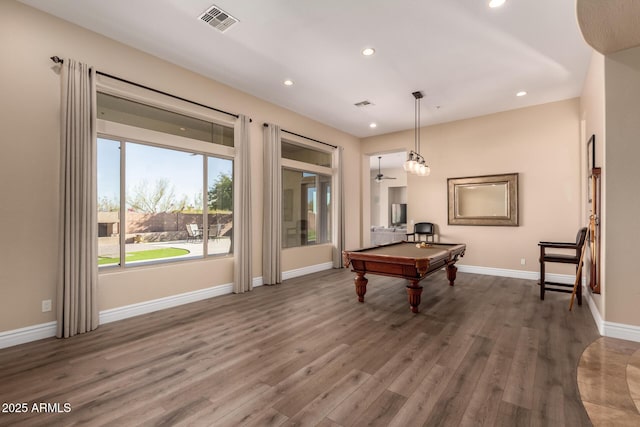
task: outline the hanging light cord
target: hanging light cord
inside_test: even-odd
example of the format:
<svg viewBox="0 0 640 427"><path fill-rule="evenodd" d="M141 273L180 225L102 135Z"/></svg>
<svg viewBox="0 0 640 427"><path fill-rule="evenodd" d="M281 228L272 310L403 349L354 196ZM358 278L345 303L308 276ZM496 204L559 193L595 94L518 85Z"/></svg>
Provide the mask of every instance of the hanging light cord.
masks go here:
<svg viewBox="0 0 640 427"><path fill-rule="evenodd" d="M415 130L416 136L416 152L420 154L420 98L416 97L415 101L416 105L415 112L416 110L416 117L415 121L416 125L416 132Z"/></svg>

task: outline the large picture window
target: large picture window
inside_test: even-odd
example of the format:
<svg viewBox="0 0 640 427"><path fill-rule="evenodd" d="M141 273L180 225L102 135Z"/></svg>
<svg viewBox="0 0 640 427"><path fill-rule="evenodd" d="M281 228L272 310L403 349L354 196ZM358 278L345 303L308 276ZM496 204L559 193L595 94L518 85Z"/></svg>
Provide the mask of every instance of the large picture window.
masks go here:
<svg viewBox="0 0 640 427"><path fill-rule="evenodd" d="M98 221L98 263L99 267L118 266L137 266L150 263L174 261L223 255L232 253L233 217L233 159L214 154L217 150L211 143L226 146L221 149L227 154L232 153L228 136L234 129L210 122L210 129L216 129L213 134L226 136L214 141L201 137L196 140L182 136L171 136L172 132L161 132L166 135L159 138L157 129L163 128L158 121L148 120L155 110L123 99L99 96L98 111L106 111L115 122L128 125L111 127L121 135L100 135L97 141ZM188 120L183 116L165 112L154 117L165 118L164 128L184 127ZM154 126L131 127L141 121ZM115 106L125 110L127 114L117 114ZM136 116L135 112L144 112L145 121ZM101 98L111 110L105 110L100 102ZM179 123L171 123L176 116ZM135 134L135 141L127 133Z"/></svg>
<svg viewBox="0 0 640 427"><path fill-rule="evenodd" d="M283 236L282 241L285 248L327 243L331 242L332 219L331 196L332 179L331 170L331 155L328 153L283 142L282 199L283 225L282 230Z"/></svg>

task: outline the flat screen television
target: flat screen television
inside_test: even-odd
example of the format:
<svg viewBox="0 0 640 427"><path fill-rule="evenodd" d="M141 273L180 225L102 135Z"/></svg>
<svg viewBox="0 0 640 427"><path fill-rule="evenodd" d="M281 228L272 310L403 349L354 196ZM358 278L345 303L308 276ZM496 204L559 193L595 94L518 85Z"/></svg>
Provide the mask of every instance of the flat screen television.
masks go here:
<svg viewBox="0 0 640 427"><path fill-rule="evenodd" d="M395 203L391 205L391 224L394 226L406 225L407 221L407 203Z"/></svg>

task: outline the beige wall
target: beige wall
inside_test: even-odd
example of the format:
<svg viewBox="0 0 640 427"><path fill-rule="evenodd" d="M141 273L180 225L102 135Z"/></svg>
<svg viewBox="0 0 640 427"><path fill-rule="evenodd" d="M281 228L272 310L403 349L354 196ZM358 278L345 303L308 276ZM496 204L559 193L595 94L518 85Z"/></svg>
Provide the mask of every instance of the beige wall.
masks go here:
<svg viewBox="0 0 640 427"><path fill-rule="evenodd" d="M606 139L605 124L605 87L604 83L605 67L604 55L594 51L591 60L581 98L580 107L580 116L583 124L582 147L582 162L583 166L582 177L583 186L582 217L585 224L589 221L590 209L587 199L587 179L588 175L586 142L591 135L596 135L596 165L601 167L604 163L604 159ZM590 294L602 319L606 317L604 301L606 297L606 266L603 258L601 262L601 294ZM603 200L601 204L601 217L606 220L606 182L607 168L603 168L601 179ZM601 222L601 253L606 253L606 222Z"/></svg>
<svg viewBox="0 0 640 427"><path fill-rule="evenodd" d="M282 268L283 272L300 269L312 265L331 262L332 258L332 246L328 244L323 244L304 247L283 249L282 254Z"/></svg>
<svg viewBox="0 0 640 427"><path fill-rule="evenodd" d="M564 101L499 113L485 116L422 128L421 140L422 152L431 168L431 175L427 177L408 175L408 221L431 221L436 224L440 240L446 242L465 242L469 249L460 264L516 270L538 271L539 250L537 244L540 240L561 241L573 240L581 223L580 139L579 105L578 98ZM447 178L508 173L519 172L519 197L520 227L447 226ZM364 139L362 143L363 154L395 149L412 149L413 134L412 130ZM550 266L550 272L571 274L570 266ZM526 264L521 266L520 259L525 258Z"/></svg>
<svg viewBox="0 0 640 427"><path fill-rule="evenodd" d="M606 174L605 188L606 194L606 210L604 218L606 229L605 277L606 281L605 321L640 326L640 283L636 244L640 239L640 192L637 188L640 178L640 170L637 163L640 158L640 48L634 48L605 56L605 76L606 98L605 106L606 128L605 163L603 169Z"/></svg>
<svg viewBox="0 0 640 427"><path fill-rule="evenodd" d="M0 214L3 242L0 248L0 332L55 320L53 312L41 313L41 301L47 299L55 301L57 235L59 154L59 106L60 78L49 58L53 55L72 58L95 66L98 70L228 111L245 114L253 119L250 129L252 155L253 227L255 237L253 270L256 277L261 276L262 172L262 122L278 123L285 129L344 147L345 164L357 164L359 159L359 139L249 95L11 0L2 0L0 4L0 71L1 79L0 116L2 120L2 141L0 147ZM123 272L99 275L100 310L103 310L232 282L231 258L127 270ZM356 185L345 185L347 229L346 243L349 248L360 245L360 188ZM320 248L308 250L288 250L283 268L299 268L331 261L330 250ZM345 168L346 183L359 182L360 168Z"/></svg>
<svg viewBox="0 0 640 427"><path fill-rule="evenodd" d="M640 109L640 47L605 56L594 52L581 99L581 117L584 122L585 138L592 134L596 134L596 165L602 167L602 210L601 221L603 262L601 295L594 295L593 299L600 316L605 321L640 327L640 286L638 286L635 242L640 235L638 227L640 220L636 213L640 210L640 195L630 187L640 181L640 174L634 162L640 155L638 113ZM583 214L588 215L586 199Z"/></svg>

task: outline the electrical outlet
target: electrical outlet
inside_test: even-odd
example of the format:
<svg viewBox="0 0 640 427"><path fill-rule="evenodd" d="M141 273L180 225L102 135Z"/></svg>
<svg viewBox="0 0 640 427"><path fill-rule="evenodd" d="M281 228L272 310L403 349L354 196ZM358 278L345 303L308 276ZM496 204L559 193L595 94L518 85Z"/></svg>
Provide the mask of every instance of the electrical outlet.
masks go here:
<svg viewBox="0 0 640 427"><path fill-rule="evenodd" d="M43 300L42 303L42 312L48 312L52 310L52 301L50 300Z"/></svg>
<svg viewBox="0 0 640 427"><path fill-rule="evenodd" d="M526 264L526 260L525 258L521 258L520 263L521 261L521 265L525 265Z"/></svg>

